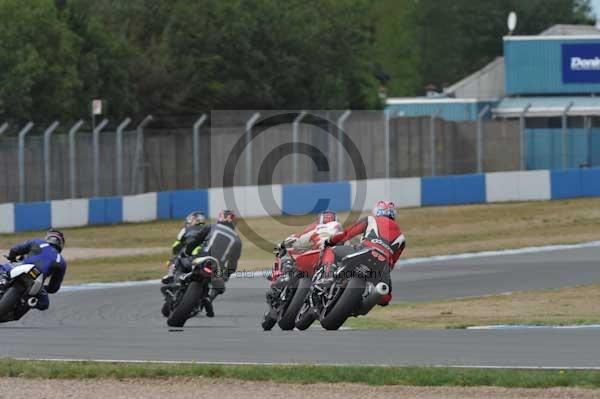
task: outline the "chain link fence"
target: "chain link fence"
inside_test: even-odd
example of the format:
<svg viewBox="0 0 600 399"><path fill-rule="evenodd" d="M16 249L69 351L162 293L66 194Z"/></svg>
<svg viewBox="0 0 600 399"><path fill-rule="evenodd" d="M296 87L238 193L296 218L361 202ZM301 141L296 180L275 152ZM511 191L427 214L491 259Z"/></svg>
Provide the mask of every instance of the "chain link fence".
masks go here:
<svg viewBox="0 0 600 399"><path fill-rule="evenodd" d="M25 137L23 168L20 167L17 131L6 131L0 137L0 203L134 194L145 192L217 187L230 182L234 185L283 184L374 178L436 176L513 170L560 167L553 147L560 130L546 131L529 123L522 126L518 119L482 120L479 126L477 121L447 121L433 115L425 117L389 117L382 111L324 111L302 113L287 111L260 112L251 125L247 124L257 112L241 111L212 112L206 123L197 126L195 139L192 119L187 126L169 127L161 126L159 117L142 129L129 128L123 132L120 153L116 124L101 131L96 146L90 129L83 129L76 134L74 158L70 157L68 127L56 130L51 137L48 153L51 159L45 160L43 129L34 129ZM568 158L568 168L600 161L600 135L594 133L590 124L590 129L574 127L567 146L574 155ZM234 164L228 163L237 145L241 146L240 157ZM364 176L355 169L360 164L364 166ZM23 177L24 185L20 184L19 175ZM75 174L71 175L72 162Z"/></svg>

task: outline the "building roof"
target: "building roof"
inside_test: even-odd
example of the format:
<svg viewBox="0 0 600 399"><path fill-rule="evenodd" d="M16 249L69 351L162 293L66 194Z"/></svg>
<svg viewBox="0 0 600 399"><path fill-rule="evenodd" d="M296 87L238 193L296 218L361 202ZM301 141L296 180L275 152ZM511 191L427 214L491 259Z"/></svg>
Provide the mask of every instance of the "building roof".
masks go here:
<svg viewBox="0 0 600 399"><path fill-rule="evenodd" d="M492 111L494 116L509 118L520 117L524 110L528 107L526 114L527 117L554 117L562 115L568 107L568 116L591 116L600 114L600 97L582 96L566 96L562 97L532 97L504 98L500 102Z"/></svg>
<svg viewBox="0 0 600 399"><path fill-rule="evenodd" d="M575 25L559 24L551 27L542 32L541 32L539 36L579 36L596 35L600 35L600 30L597 29L596 26L588 25Z"/></svg>
<svg viewBox="0 0 600 399"><path fill-rule="evenodd" d="M496 59L477 71L445 89L444 93L449 96L459 98L477 98L481 99L496 98L502 97L505 93L505 84L504 80L505 72L504 57L497 57Z"/></svg>

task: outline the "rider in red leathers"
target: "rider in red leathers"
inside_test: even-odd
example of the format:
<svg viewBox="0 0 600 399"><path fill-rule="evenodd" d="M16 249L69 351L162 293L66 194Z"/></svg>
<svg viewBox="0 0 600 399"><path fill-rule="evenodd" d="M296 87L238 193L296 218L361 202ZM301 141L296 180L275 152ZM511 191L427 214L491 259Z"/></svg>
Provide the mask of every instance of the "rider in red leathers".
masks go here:
<svg viewBox="0 0 600 399"><path fill-rule="evenodd" d="M373 215L362 218L353 225L329 239L327 245L331 247L342 244L356 236L362 234L361 246L375 248L382 250L385 254L391 271L400 257L405 247L405 239L404 235L395 221L395 206L393 202L385 201L378 201L373 211ZM354 251L351 247L343 246L335 248L327 248L322 259L322 265L328 268L335 264L336 260ZM389 274L381 279L388 284L390 288L390 293L384 296L380 301L380 305L385 306L391 301L391 280Z"/></svg>
<svg viewBox="0 0 600 399"><path fill-rule="evenodd" d="M325 239L328 238L328 234L342 232L342 227L338 220L336 213L330 210L327 210L320 213L316 221L312 223L303 230L302 233L290 235L284 242L287 247L292 247L296 250L301 251L314 250L322 248Z"/></svg>

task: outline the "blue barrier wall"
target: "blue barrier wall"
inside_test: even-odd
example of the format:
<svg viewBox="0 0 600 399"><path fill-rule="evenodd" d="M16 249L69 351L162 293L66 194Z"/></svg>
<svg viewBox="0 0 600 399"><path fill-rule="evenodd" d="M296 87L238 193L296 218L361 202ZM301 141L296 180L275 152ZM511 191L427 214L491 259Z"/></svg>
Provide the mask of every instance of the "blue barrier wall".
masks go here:
<svg viewBox="0 0 600 399"><path fill-rule="evenodd" d="M421 186L421 200L423 206L464 204L475 203L486 203L485 175L480 174L478 175L466 175L423 178Z"/></svg>
<svg viewBox="0 0 600 399"><path fill-rule="evenodd" d="M296 215L310 213L317 213L329 209L336 211L347 211L351 209L351 187L349 182L340 182L338 183L322 183L308 184L286 185L282 186L282 208L283 214L292 215Z"/></svg>
<svg viewBox="0 0 600 399"><path fill-rule="evenodd" d="M473 204L497 201L513 201L574 198L581 197L600 197L600 168L584 168L546 172L534 172L530 171L420 178L420 184L414 184L415 178L405 179L363 181L372 202L388 195L392 201L401 197L420 198L415 203L411 202L409 206L423 206ZM222 189L215 189L163 192L152 195L147 194L129 197L88 198L87 206L82 206L81 200L75 200L71 207L66 199L56 206L49 202L17 204L2 207L3 220L0 220L0 232L44 230L50 227L63 227L60 223L71 223L75 220L91 225L124 223L123 221L143 221L161 219L180 219L196 209L212 215L211 209L216 210L223 206ZM338 182L290 185L283 185L275 198L282 206L281 213L289 215L315 213L328 209L347 212L353 208L352 186L358 182ZM65 207L75 213L73 218L62 218L57 213L53 221L52 208L61 209L64 214ZM369 209L370 204L361 204L360 209ZM139 212L141 206L145 208L143 214Z"/></svg>
<svg viewBox="0 0 600 399"><path fill-rule="evenodd" d="M93 198L89 200L88 215L88 223L91 225L114 224L122 223L123 219L123 211L122 198L118 197L107 197L103 198Z"/></svg>
<svg viewBox="0 0 600 399"><path fill-rule="evenodd" d="M171 192L170 194L169 219L176 219L185 218L190 213L194 211L199 211L204 212L207 216L209 213L209 205L208 190L187 190L185 191L179 191Z"/></svg>
<svg viewBox="0 0 600 399"><path fill-rule="evenodd" d="M581 170L567 170L565 171L551 171L551 193L552 199L562 199L579 197L583 195L581 180Z"/></svg>
<svg viewBox="0 0 600 399"><path fill-rule="evenodd" d="M49 202L37 202L35 203L23 203L15 205L15 232L47 229L51 224L51 206Z"/></svg>

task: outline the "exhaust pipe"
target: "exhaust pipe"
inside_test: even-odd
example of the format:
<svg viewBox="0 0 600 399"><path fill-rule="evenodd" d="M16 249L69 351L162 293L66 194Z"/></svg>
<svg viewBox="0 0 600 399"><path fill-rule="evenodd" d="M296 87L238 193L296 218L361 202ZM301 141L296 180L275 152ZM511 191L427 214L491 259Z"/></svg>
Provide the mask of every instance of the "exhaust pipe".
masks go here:
<svg viewBox="0 0 600 399"><path fill-rule="evenodd" d="M386 283L380 282L372 289L366 297L364 297L358 311L359 315L365 315L374 307L380 302L381 298L389 293L389 287Z"/></svg>
<svg viewBox="0 0 600 399"><path fill-rule="evenodd" d="M38 303L38 299L35 297L30 297L27 301L27 305L31 308L32 308L36 307Z"/></svg>

